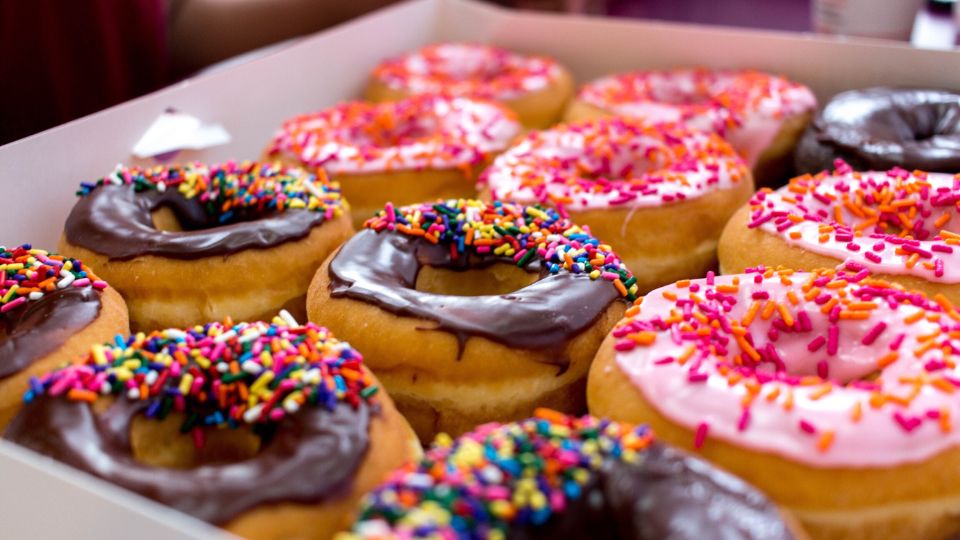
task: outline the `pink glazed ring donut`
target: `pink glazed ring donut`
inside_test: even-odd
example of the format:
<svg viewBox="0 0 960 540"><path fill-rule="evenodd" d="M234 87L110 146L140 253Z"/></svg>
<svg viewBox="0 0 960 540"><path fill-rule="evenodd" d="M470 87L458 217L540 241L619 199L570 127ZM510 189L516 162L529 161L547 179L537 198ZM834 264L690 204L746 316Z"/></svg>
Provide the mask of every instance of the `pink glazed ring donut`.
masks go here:
<svg viewBox="0 0 960 540"><path fill-rule="evenodd" d="M761 190L730 220L721 237L719 248L720 267L725 274L760 265L810 269L835 267L843 262L850 262L868 269L877 277L897 282L908 288L922 291L931 297L941 294L954 303L960 303L960 234L957 204L960 199L960 176L895 169L885 172L854 172L841 161L834 172L800 176L791 180L789 185L775 191Z"/></svg>
<svg viewBox="0 0 960 540"><path fill-rule="evenodd" d="M956 361L960 352L960 315L943 295L932 299L894 283L871 277L866 269L820 270L810 273L761 268L742 274L687 280L652 292L630 309L602 346L588 376L588 401L591 413L621 421L650 423L662 440L700 450L704 456L766 491L777 502L794 511L814 538L945 538L960 531L953 502L960 496L960 431L952 428L960 410L960 373Z"/></svg>

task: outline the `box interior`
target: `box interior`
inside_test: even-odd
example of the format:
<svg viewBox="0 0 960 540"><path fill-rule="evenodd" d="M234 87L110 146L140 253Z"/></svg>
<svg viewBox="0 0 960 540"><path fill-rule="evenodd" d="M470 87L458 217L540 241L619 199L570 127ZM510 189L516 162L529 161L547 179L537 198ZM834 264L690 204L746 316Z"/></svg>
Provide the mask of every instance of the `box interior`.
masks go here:
<svg viewBox="0 0 960 540"><path fill-rule="evenodd" d="M55 248L77 184L104 176L117 164L151 163L133 159L129 151L159 113L172 108L224 126L232 136L231 143L205 150L181 152L174 161L256 159L283 119L358 96L368 72L379 60L432 42L450 40L488 42L523 52L551 55L570 68L579 82L614 72L633 69L696 66L724 68L754 68L786 75L810 86L822 101L841 90L878 85L960 89L960 53L915 49L905 44L651 22L508 11L469 0L414 0L378 12L302 40L253 61L201 76L0 148L0 179L12 193L28 191L29 195L16 198L18 216L7 215L0 224L0 246L30 242L40 247ZM5 525L4 537L118 536L135 531L138 538L209 538L216 534L211 527L4 442L0 440L0 476L8 480L0 491L0 515ZM60 514L51 520L51 507Z"/></svg>

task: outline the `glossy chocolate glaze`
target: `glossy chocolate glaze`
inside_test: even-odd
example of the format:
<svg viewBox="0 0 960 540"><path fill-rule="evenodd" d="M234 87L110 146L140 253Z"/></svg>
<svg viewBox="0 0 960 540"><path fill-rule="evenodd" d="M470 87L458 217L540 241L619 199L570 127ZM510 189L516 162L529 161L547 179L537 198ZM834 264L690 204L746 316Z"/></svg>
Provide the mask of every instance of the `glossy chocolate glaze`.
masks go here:
<svg viewBox="0 0 960 540"><path fill-rule="evenodd" d="M47 294L39 300L33 301L0 315L0 379L11 376L26 368L35 361L55 351L71 337L94 321L99 315L101 307L100 293L90 287L76 288L71 287Z"/></svg>
<svg viewBox="0 0 960 540"><path fill-rule="evenodd" d="M65 226L66 239L73 245L82 247L116 260L126 260L143 255L154 255L180 259L193 259L210 256L227 255L248 249L267 249L282 243L307 237L311 229L324 221L324 213L299 210L290 210L267 214L249 210L244 212L238 208L228 224L221 224L216 216L208 213L199 199L187 199L173 189L162 192L151 190L136 192L131 186L103 185L79 199L67 219ZM184 232L158 231L153 224L152 212L165 206L174 212Z"/></svg>
<svg viewBox="0 0 960 540"><path fill-rule="evenodd" d="M528 266L527 271L539 271L542 279L511 294L480 296L452 296L417 291L414 287L420 268L425 265L456 270L461 270L499 263L513 264L511 259L450 257L449 246L431 244L403 234L373 231L368 229L359 233L344 244L329 266L332 296L349 298L375 305L398 315L416 317L436 322L438 328L452 333L458 338L461 348L470 336L479 336L513 347L534 350L562 351L570 340L593 324L609 305L621 296L610 282L590 279L588 275L565 272L546 275L537 262ZM554 353L550 361L563 367L569 360Z"/></svg>
<svg viewBox="0 0 960 540"><path fill-rule="evenodd" d="M506 536L511 540L525 540L567 538L590 538L596 540L784 540L793 538L776 507L756 489L700 459L660 443L655 443L641 454L638 463L629 464L615 460L608 460L597 475L586 485L581 496L540 526L513 527Z"/></svg>
<svg viewBox="0 0 960 540"><path fill-rule="evenodd" d="M843 92L833 98L807 130L800 141L795 158L798 173L814 173L832 169L834 160L840 158L848 163L856 170L886 170L898 166L906 169L954 173L960 171L960 95L937 90L881 88Z"/></svg>
<svg viewBox="0 0 960 540"><path fill-rule="evenodd" d="M9 426L4 438L164 504L212 523L222 524L259 505L283 502L314 503L345 493L368 447L369 406L361 405L357 410L340 403L332 412L321 407L307 406L281 420L254 458L223 464L207 464L188 469L152 467L139 462L132 456L129 435L132 418L146 408L147 403L118 399L102 414L95 414L87 403L47 397L26 405Z"/></svg>

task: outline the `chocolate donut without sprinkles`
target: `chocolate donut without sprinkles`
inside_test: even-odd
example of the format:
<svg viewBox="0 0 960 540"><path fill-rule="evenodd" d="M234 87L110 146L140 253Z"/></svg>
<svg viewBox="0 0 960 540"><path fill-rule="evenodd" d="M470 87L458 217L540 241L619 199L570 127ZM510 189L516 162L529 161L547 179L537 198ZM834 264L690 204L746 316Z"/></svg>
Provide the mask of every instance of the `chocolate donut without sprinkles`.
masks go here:
<svg viewBox="0 0 960 540"><path fill-rule="evenodd" d="M424 442L440 431L461 433L484 421L521 419L543 404L573 412L584 408L584 378L596 347L637 292L636 280L610 248L552 209L508 203L450 199L395 209L391 206L366 223L367 229L351 239L318 270L308 294L308 314L363 349L369 366L375 371Z"/></svg>
<svg viewBox="0 0 960 540"><path fill-rule="evenodd" d="M840 93L828 102L818 117L809 127L799 143L795 157L797 173L814 173L832 169L835 160L841 159L857 170L887 170L897 166L909 170L918 169L926 171L954 173L960 171L960 95L946 91L922 89L900 89L880 87Z"/></svg>
<svg viewBox="0 0 960 540"><path fill-rule="evenodd" d="M561 538L711 540L715 539L772 540L806 537L765 496L744 482L690 455L656 442L648 429L589 417L573 418L541 409L536 417L512 424L487 424L455 441L439 438L422 462L410 464L394 473L364 501L359 519L347 539L502 538L513 540Z"/></svg>
<svg viewBox="0 0 960 540"><path fill-rule="evenodd" d="M317 177L300 169L273 164L229 162L221 165L192 164L148 169L120 169L98 182L81 184L79 200L68 216L60 250L91 262L128 300L133 329L140 330L204 323L229 316L244 320L268 318L283 308L299 316L304 315L304 296L313 270L352 232L347 203L341 198L338 185L328 180L321 171Z"/></svg>
<svg viewBox="0 0 960 540"><path fill-rule="evenodd" d="M360 354L316 325L292 326L278 322L271 325L264 323L225 325L213 323L185 331L171 330L136 336L107 347L94 347L81 364L56 371L32 382L27 405L5 433L7 439L204 520L225 526L238 534L258 538L285 536L273 534L284 527L271 524L273 512L285 512L278 505L297 505L311 523L329 521L330 531L313 535L295 529L293 536L325 538L343 524L343 515L370 485L409 455L411 433L386 397L375 397L377 386L362 366ZM181 419L179 432L192 434L195 447L183 442L191 437L173 433L175 419ZM248 430L223 429L247 426Z"/></svg>

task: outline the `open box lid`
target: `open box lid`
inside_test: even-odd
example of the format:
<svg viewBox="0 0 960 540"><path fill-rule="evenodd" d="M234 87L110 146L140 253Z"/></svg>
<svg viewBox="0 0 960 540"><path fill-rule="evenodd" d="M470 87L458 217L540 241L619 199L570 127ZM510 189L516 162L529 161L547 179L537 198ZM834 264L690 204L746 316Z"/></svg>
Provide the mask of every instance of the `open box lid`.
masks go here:
<svg viewBox="0 0 960 540"><path fill-rule="evenodd" d="M811 86L822 101L841 90L879 85L930 87L960 90L960 52L915 49L905 44L664 23L510 11L469 0L416 0L388 8L304 39L255 60L201 76L0 148L0 182L19 187L24 196L4 198L6 213L0 221L0 245L28 243L55 249L78 183L107 175L117 163L135 163L130 150L158 115L171 108L226 127L232 142L200 151L183 151L175 160L257 159L274 131L285 118L358 96L370 70L379 60L433 42L450 40L494 43L517 51L550 55L569 67L579 81L629 69L698 66L725 68L751 68L780 73ZM214 528L0 440L0 517L6 538L210 538L218 534Z"/></svg>

